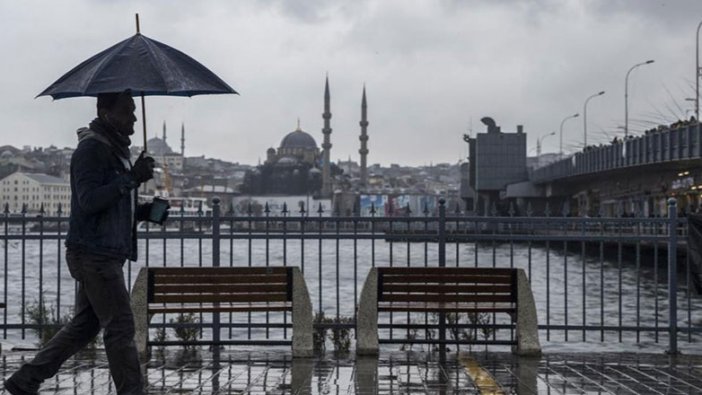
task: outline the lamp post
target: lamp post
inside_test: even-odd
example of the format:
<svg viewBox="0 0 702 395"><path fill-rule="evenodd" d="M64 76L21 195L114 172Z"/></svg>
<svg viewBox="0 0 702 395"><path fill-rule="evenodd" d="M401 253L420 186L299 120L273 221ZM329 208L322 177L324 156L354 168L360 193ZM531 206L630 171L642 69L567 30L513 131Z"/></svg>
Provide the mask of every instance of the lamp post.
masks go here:
<svg viewBox="0 0 702 395"><path fill-rule="evenodd" d="M695 109L696 119L699 123L699 80L700 76L699 55L699 38L700 30L702 27L702 20L698 25L696 35L696 67L695 74L696 88L695 105Z"/></svg>
<svg viewBox="0 0 702 395"><path fill-rule="evenodd" d="M555 135L555 131L552 132L538 138L537 139L537 148L536 146L537 152L537 163L540 168L541 165L541 155L542 141L546 138L550 136L554 136Z"/></svg>
<svg viewBox="0 0 702 395"><path fill-rule="evenodd" d="M625 136L623 137L628 138L628 79L631 72L636 68L640 66L650 64L654 62L654 60L648 60L648 61L636 64L630 68L626 74L625 81Z"/></svg>
<svg viewBox="0 0 702 395"><path fill-rule="evenodd" d="M588 97L585 101L583 111L584 129L584 147L587 147L587 105L589 101L590 100L595 97L603 95L606 91L599 91L601 92L592 95Z"/></svg>
<svg viewBox="0 0 702 395"><path fill-rule="evenodd" d="M561 123L560 125L559 140L560 138L559 145L559 156L563 156L563 126L566 121L570 119L576 118L579 116L579 112L575 114L571 115L564 118Z"/></svg>

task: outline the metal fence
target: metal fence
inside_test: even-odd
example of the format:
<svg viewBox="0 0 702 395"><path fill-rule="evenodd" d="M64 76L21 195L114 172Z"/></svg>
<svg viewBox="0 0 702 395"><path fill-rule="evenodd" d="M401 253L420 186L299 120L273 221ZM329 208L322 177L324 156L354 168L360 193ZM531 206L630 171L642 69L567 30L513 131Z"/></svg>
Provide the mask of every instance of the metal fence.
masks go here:
<svg viewBox="0 0 702 395"><path fill-rule="evenodd" d="M687 221L678 217L674 199L669 202L669 218L577 218L542 216L475 217L440 204L439 215L393 217L365 216L326 216L322 207L311 210L271 212L266 206L261 215L221 213L219 203L215 198L211 215L186 216L174 212L165 227L146 226L139 233L140 260L124 265L128 284L132 284L141 266L299 266L303 272L319 319L316 329L354 329L359 294L368 269L375 266L430 266L515 267L526 269L535 296L541 340L547 343L635 343L641 345L660 343L676 353L679 341L692 345L702 341L702 298L693 291L691 264L685 240ZM62 264L67 220L60 212L53 218L6 211L0 218L0 245L3 250L2 299L8 306L1 311L0 334L13 343L34 342L36 334L56 323L36 318L37 309L53 312L57 318L71 313L75 284ZM282 313L238 313L217 315L199 315L193 323L177 323L171 315L151 320L155 328L193 327L200 329L199 337L227 336L233 344L250 342L277 344L291 337L289 316ZM439 326L433 316L404 314L382 315L379 325L383 341L403 344L408 337L427 342ZM515 337L508 319L493 316L463 318L456 343L505 344Z"/></svg>

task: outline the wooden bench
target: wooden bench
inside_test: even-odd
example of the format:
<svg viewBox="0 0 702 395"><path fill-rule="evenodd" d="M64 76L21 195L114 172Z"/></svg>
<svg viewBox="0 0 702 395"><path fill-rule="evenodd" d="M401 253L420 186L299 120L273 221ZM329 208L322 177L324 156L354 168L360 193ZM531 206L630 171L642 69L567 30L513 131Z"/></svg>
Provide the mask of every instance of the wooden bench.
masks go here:
<svg viewBox="0 0 702 395"><path fill-rule="evenodd" d="M516 321L516 337L512 351L520 355L539 355L541 351L538 337L536 311L533 297L527 277L523 269L434 267L384 267L372 268L367 277L360 298L357 319L357 354L378 354L379 341L378 334L378 312L499 313L506 313L511 316L512 322Z"/></svg>
<svg viewBox="0 0 702 395"><path fill-rule="evenodd" d="M304 278L297 267L162 267L158 268L141 268L132 290L132 306L135 322L135 342L140 353L145 357L149 346L155 343L148 340L149 321L154 314L254 312L292 311L292 349L294 357L310 357L313 353L312 330L313 321L312 308ZM214 342L200 342L205 345Z"/></svg>

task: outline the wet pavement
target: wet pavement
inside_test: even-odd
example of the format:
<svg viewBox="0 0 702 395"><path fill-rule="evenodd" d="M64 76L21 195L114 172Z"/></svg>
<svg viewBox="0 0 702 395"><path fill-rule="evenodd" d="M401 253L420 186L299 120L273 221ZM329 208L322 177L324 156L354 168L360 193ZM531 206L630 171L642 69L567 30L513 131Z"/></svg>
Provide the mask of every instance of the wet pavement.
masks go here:
<svg viewBox="0 0 702 395"><path fill-rule="evenodd" d="M221 351L218 359L212 352L177 349L173 347L161 352L156 351L145 367L149 394L698 394L702 393L702 355L670 357L664 354L606 353L575 353L567 354L549 353L537 359L518 358L509 353L484 352L449 354L444 363L439 362L437 354L422 352L384 352L377 358L354 358L353 354L339 357L330 354L312 359L292 359L288 349L267 349L263 351ZM67 362L56 377L43 384L40 394L114 394L104 352L81 354ZM4 378L16 370L23 361L32 357L33 352L9 351L0 356L0 377Z"/></svg>

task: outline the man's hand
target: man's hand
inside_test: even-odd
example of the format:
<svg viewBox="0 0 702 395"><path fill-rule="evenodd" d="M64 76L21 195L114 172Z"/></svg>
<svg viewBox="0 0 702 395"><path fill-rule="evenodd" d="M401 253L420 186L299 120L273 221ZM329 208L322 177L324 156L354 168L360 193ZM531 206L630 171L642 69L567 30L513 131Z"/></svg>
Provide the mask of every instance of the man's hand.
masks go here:
<svg viewBox="0 0 702 395"><path fill-rule="evenodd" d="M141 184L153 178L155 165L155 161L152 157L146 156L144 152L142 152L135 162L130 171L130 173L134 179L136 181Z"/></svg>

